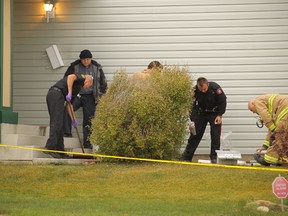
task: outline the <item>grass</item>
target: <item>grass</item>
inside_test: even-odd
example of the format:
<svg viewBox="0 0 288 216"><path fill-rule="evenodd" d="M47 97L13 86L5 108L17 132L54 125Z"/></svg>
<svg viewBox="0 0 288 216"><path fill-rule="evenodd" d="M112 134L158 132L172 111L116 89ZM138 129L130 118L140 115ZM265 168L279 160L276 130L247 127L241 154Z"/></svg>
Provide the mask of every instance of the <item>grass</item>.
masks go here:
<svg viewBox="0 0 288 216"><path fill-rule="evenodd" d="M207 216L242 215L264 215L252 208L245 208L246 203L256 200L267 200L277 203L281 203L272 192L271 185L278 173L269 171L242 170L211 167L202 167L186 165L147 163L102 163L90 166L78 165L46 165L0 164L0 216L20 215L42 215L94 215L100 216L115 215L127 216L150 215L163 215L167 216L174 215L203 215ZM265 215L274 215L281 216L287 215L287 210L283 213L279 211L271 211ZM287 173L280 174L287 179Z"/></svg>

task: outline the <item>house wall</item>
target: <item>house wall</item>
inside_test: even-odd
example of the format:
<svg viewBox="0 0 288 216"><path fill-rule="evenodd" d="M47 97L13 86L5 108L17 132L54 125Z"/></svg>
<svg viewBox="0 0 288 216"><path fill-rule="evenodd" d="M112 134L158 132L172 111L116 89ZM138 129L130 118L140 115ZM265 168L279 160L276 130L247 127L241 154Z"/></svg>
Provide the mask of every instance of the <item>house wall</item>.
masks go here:
<svg viewBox="0 0 288 216"><path fill-rule="evenodd" d="M260 129L255 126L256 119L247 109L247 102L255 96L268 93L288 94L287 82L288 78L288 1L284 0L178 0L143 0L139 1L125 0L64 0L50 1L56 5L56 17L47 24L44 16L43 1L35 0L14 0L14 68L14 110L19 113L19 123L40 125L49 123L49 119L45 99L48 88L62 77L70 62L78 58L80 51L87 48L91 50L95 59L102 65L108 81L112 79L115 72L122 67L131 74L145 68L150 61L158 60L167 65L188 65L192 75L195 79L201 75L220 84L227 96L228 102L227 111L223 118L223 132L233 131L231 137L233 147L243 153L252 153L262 142L265 137L266 129ZM65 65L61 68L53 70L45 52L46 48L54 44L57 45ZM196 153L209 153L209 141L203 140ZM81 112L77 112L78 117L81 118Z"/></svg>

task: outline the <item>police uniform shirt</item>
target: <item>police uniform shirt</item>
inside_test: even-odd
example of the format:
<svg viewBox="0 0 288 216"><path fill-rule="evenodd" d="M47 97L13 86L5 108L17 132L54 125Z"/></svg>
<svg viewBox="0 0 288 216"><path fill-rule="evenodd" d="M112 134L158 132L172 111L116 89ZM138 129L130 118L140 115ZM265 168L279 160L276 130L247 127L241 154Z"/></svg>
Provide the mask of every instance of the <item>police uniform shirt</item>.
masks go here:
<svg viewBox="0 0 288 216"><path fill-rule="evenodd" d="M197 113L199 110L201 114L209 113L216 113L220 115L224 115L226 108L226 96L223 91L222 89L217 83L213 82L207 82L209 83L207 92L206 93L202 93L197 87L197 85L196 84L195 91L195 103L193 107L193 112L196 111L197 108Z"/></svg>
<svg viewBox="0 0 288 216"><path fill-rule="evenodd" d="M78 96L77 95L80 91L84 85L85 79L86 79L85 75L78 74L74 74L78 77L77 78L74 82L72 88L72 97ZM67 78L69 77L64 77L64 78L60 80L53 86L51 87L55 87L61 90L64 96L66 96L68 93L68 89Z"/></svg>

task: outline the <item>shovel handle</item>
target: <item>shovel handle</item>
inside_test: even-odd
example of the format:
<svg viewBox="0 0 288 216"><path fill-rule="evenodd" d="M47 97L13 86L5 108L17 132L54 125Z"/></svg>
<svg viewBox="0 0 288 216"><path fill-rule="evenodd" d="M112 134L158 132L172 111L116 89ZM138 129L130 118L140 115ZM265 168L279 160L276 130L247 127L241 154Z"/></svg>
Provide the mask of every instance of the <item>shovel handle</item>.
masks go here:
<svg viewBox="0 0 288 216"><path fill-rule="evenodd" d="M71 102L67 102L68 111L70 114L70 116L72 120L76 120L75 115L73 110L73 106L72 106ZM77 135L81 148L83 153L85 153L83 143L82 144L80 136L79 134L77 126L76 129L75 127Z"/></svg>

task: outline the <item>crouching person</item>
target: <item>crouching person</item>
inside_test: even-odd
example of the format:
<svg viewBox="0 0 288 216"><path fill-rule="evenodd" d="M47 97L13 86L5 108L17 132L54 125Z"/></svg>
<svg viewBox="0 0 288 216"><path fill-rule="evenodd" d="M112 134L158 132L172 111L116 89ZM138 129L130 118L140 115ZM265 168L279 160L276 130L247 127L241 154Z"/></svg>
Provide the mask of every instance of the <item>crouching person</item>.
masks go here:
<svg viewBox="0 0 288 216"><path fill-rule="evenodd" d="M288 123L288 96L281 95L275 94L265 94L257 97L249 101L248 105L248 109L252 112L258 114L260 118L260 122L265 125L268 129L268 133L262 147L258 148L257 151L254 155L254 159L259 163L265 166L276 165L280 165L288 160ZM263 155L259 154L263 149L268 151Z"/></svg>

